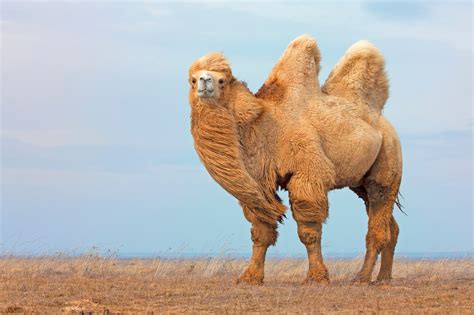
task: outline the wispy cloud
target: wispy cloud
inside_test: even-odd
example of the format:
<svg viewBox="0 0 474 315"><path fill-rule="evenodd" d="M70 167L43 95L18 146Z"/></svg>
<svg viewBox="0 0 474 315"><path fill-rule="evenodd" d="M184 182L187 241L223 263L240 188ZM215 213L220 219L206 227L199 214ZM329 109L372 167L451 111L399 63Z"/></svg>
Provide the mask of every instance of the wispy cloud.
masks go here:
<svg viewBox="0 0 474 315"><path fill-rule="evenodd" d="M415 39L445 42L460 50L467 51L472 51L472 41L468 35L472 33L471 20L472 4L468 2L449 3L445 2L374 2L352 1L336 5L326 2L317 4L284 2L273 4L262 2L250 5L243 3L209 3L208 6L215 9L218 13L237 11L256 16L265 21L274 20L280 23L285 23L284 27L291 27L288 23L304 24L321 32L337 33L348 30L352 33L369 35L372 37Z"/></svg>
<svg viewBox="0 0 474 315"><path fill-rule="evenodd" d="M369 1L363 6L371 13L381 19L410 21L415 20L426 18L429 16L431 8L430 3L418 1Z"/></svg>

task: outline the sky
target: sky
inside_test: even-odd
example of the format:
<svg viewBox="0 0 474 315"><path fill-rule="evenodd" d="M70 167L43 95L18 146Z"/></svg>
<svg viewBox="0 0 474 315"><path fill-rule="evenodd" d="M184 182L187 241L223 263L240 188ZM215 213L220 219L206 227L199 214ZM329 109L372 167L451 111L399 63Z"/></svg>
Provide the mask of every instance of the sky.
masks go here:
<svg viewBox="0 0 474 315"><path fill-rule="evenodd" d="M253 92L258 89L290 41L301 34L309 34L316 38L322 55L321 83L351 44L363 38L373 42L384 54L391 87L384 114L396 128L401 138L404 162L401 190L407 216L394 209L401 230L397 251L401 253L465 252L473 250L472 179L472 12L472 2L280 2L185 2L54 1L50 2L2 1L0 14L1 36L1 228L0 250L4 253L24 254L83 253L95 248L120 254L175 255L190 253L249 254L251 247L249 227L236 200L211 179L197 157L190 132L187 72L192 61L212 51L221 51L229 58L235 76L246 81ZM347 189L330 192L330 215L323 231L323 253L364 253L367 218L362 201ZM289 211L276 246L270 249L270 255L304 255L305 251L297 236L296 225Z"/></svg>

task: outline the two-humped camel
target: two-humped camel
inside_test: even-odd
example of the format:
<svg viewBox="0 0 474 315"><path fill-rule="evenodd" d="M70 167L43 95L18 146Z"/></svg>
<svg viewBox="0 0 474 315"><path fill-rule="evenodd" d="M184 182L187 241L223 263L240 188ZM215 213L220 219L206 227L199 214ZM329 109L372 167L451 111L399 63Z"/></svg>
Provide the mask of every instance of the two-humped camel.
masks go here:
<svg viewBox="0 0 474 315"><path fill-rule="evenodd" d="M194 61L189 71L192 134L195 142L195 148L202 162L210 174L222 187L239 200L246 218L252 224L251 235L253 246L251 261L238 280L250 283L262 283L264 276L264 264L267 248L277 241L277 222L282 220L286 209L275 192L279 187L288 190L293 217L297 221L299 238L306 247L309 261L309 268L306 281L328 282L329 278L321 252L322 225L328 216L328 191L347 186L364 200L369 219L366 240L366 256L362 267L355 280L369 283L379 252L382 257L378 281L391 279L394 252L399 230L392 211L397 199L402 172L402 159L400 143L396 132L381 112L388 97L388 82L384 68L384 58L376 47L365 41L358 42L351 47L335 67L322 87L319 83L320 53L315 40L305 34L292 41L259 91L254 95L245 84L234 77L228 62L221 53L212 53Z"/></svg>

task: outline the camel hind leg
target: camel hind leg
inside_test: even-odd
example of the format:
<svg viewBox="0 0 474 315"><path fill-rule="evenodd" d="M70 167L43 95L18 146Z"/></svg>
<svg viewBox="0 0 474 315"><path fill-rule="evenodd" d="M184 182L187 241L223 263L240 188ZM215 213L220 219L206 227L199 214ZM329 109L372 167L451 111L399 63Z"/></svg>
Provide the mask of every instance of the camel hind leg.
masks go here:
<svg viewBox="0 0 474 315"><path fill-rule="evenodd" d="M366 235L366 253L363 265L355 281L364 282L370 282L371 280L373 269L379 254L382 253L382 259L381 268L378 276L378 280L389 280L391 276L394 252L398 237L399 230L396 222L393 216L393 208L397 198L401 181L402 167L401 149L398 137L393 129L386 120L381 123L381 131L383 134L383 142L378 156L372 167L366 177L362 185L365 191L367 211L369 218L368 227L368 231ZM360 189L355 193L361 193Z"/></svg>
<svg viewBox="0 0 474 315"><path fill-rule="evenodd" d="M391 272L393 261L393 255L398 235L398 228L395 227L396 223L393 217L392 212L398 190L398 185L387 187L382 186L378 183L369 181L366 186L368 193L369 205L368 216L369 214L368 231L366 237L366 253L363 266L356 279L358 282L371 282L372 273L378 256L382 251L382 264L379 276L379 280L388 280L391 276ZM392 230L395 232L395 228L397 232L392 236Z"/></svg>
<svg viewBox="0 0 474 315"><path fill-rule="evenodd" d="M390 233L390 238L386 246L382 249L381 254L381 265L379 273L377 277L377 281L380 282L387 281L391 280L392 272L393 261L395 248L398 240L399 228L397 222L392 214L389 225ZM368 195L366 189L362 186L350 188L359 196L364 202L366 207L367 214L369 214L369 202Z"/></svg>
<svg viewBox="0 0 474 315"><path fill-rule="evenodd" d="M390 239L388 243L381 253L381 265L380 270L377 277L377 281L380 282L387 281L391 280L392 276L392 272L394 253L398 238L399 230L398 224L392 214L389 229L390 227Z"/></svg>
<svg viewBox="0 0 474 315"><path fill-rule="evenodd" d="M390 239L385 247L382 251L382 260L380 264L380 269L379 273L377 277L377 282L391 281L392 277L393 257L395 253L395 246L397 245L398 235L399 231L397 222L393 216L390 221Z"/></svg>

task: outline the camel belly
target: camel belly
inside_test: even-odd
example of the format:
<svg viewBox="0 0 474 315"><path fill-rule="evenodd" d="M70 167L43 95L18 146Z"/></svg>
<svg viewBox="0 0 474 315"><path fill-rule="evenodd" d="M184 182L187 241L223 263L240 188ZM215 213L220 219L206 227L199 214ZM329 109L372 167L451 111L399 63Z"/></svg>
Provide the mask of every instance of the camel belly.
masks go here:
<svg viewBox="0 0 474 315"><path fill-rule="evenodd" d="M359 124L350 128L341 128L327 141L325 141L325 152L328 158L332 161L336 175L335 183L336 187L355 187L359 185L363 177L369 170L375 161L380 150L383 140L382 136L376 129L364 122L359 121Z"/></svg>

